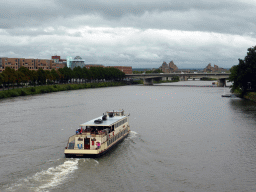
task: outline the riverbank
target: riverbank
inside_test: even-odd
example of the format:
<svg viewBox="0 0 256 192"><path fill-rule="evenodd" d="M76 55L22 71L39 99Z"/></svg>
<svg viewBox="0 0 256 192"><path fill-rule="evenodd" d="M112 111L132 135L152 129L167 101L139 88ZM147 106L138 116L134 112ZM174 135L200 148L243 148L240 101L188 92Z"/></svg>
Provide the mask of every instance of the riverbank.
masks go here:
<svg viewBox="0 0 256 192"><path fill-rule="evenodd" d="M244 94L246 95L242 95L242 93L238 90L236 90L232 93L238 97L253 101L254 102L256 102L256 92L248 92Z"/></svg>
<svg viewBox="0 0 256 192"><path fill-rule="evenodd" d="M71 90L85 89L92 88L108 87L117 86L123 86L127 84L124 82L99 82L97 83L93 83L73 84L64 84L48 85L32 87L23 88L19 88L6 90L0 91L0 99L22 96L31 95L41 94L55 92Z"/></svg>
<svg viewBox="0 0 256 192"><path fill-rule="evenodd" d="M256 92L249 92L245 94L244 97L246 99L256 102Z"/></svg>

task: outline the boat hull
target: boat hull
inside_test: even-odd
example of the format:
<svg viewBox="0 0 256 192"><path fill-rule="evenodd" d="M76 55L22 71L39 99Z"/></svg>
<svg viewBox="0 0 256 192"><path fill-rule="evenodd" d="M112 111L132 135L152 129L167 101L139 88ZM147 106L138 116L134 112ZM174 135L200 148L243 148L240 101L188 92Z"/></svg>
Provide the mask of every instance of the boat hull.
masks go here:
<svg viewBox="0 0 256 192"><path fill-rule="evenodd" d="M113 144L113 145L99 153L95 154L91 154L81 153L77 154L69 153L65 153L65 157L68 158L97 158L102 156L114 148L127 137L129 133L125 134L127 135L123 135L125 136L119 139L119 140L114 143Z"/></svg>
<svg viewBox="0 0 256 192"><path fill-rule="evenodd" d="M227 95L222 95L222 97L231 97L231 95L229 94L225 94Z"/></svg>

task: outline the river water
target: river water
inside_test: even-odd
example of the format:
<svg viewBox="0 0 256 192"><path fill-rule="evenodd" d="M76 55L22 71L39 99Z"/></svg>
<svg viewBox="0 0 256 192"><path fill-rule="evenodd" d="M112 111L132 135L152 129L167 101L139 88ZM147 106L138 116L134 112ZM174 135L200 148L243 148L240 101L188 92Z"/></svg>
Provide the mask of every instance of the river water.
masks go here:
<svg viewBox="0 0 256 192"><path fill-rule="evenodd" d="M228 92L230 88L209 87L212 82L196 81L185 81L187 82L168 83L151 86L136 85L119 87L88 89L6 99L0 101L0 191L50 191L54 192L69 191L112 191L187 191L207 192L218 191L237 192L246 191L256 191L256 104L250 101L241 99L234 96L230 98L220 97L224 92ZM129 121L132 130L128 137L113 150L101 158L95 159L66 159L63 153L68 137L74 134L80 124L99 116L107 110L124 109L126 113L130 114Z"/></svg>

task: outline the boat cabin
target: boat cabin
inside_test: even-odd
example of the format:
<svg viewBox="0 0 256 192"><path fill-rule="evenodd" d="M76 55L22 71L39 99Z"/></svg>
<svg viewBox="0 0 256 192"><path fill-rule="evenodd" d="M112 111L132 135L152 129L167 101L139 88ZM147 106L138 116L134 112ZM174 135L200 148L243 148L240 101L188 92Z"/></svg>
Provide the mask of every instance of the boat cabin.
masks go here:
<svg viewBox="0 0 256 192"><path fill-rule="evenodd" d="M76 131L77 134L70 137L68 143L69 143L67 148L70 149L85 149L96 150L100 148L102 144L106 143L106 147L120 138L126 133L128 132L128 119L129 118L124 115L124 110L115 110L111 111L106 111L106 113L102 116L91 120L80 125L80 128Z"/></svg>

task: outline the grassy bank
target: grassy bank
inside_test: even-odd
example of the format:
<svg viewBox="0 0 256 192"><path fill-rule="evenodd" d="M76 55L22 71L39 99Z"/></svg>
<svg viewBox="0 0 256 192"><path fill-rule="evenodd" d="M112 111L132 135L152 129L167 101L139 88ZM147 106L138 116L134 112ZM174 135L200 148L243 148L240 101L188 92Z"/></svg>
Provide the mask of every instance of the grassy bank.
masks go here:
<svg viewBox="0 0 256 192"><path fill-rule="evenodd" d="M236 90L233 91L234 94L239 97L242 98L250 100L254 102L256 102L256 92L248 92L243 95L241 91L241 90L236 89Z"/></svg>
<svg viewBox="0 0 256 192"><path fill-rule="evenodd" d="M244 97L246 99L256 102L256 92L249 92L245 94Z"/></svg>
<svg viewBox="0 0 256 192"><path fill-rule="evenodd" d="M26 88L12 89L8 90L0 91L0 99L4 99L5 98L22 96L31 95L48 93L61 91L74 90L92 88L107 87L116 86L120 86L127 85L123 82L98 82L100 83L96 83L76 84L64 84L50 85L31 87Z"/></svg>

